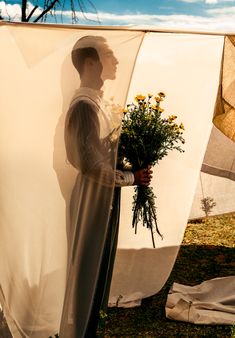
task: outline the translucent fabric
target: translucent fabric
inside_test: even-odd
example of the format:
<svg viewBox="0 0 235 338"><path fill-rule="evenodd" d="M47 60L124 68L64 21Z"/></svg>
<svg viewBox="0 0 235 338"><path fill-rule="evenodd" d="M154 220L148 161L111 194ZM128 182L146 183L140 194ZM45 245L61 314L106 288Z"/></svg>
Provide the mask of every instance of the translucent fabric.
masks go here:
<svg viewBox="0 0 235 338"><path fill-rule="evenodd" d="M221 59L223 48L224 36L216 36L185 34L149 33L145 36L136 64L131 84L127 102L131 102L136 93L146 94L151 93L156 94L161 90L167 95L161 106L165 109L163 116L174 114L178 116L176 121L183 122L185 127L184 135L186 140L184 147L185 153L172 152L155 166L153 175L152 184L156 197L158 225L164 236L163 240L155 234L156 249L152 248L150 233L140 225L136 236L131 227L131 208L133 188L127 188L122 190L121 218L119 236L119 248L116 259L111 291L110 305L114 306L118 304L125 307L139 305L142 298L155 294L162 288L168 278L175 261L182 240L189 216L205 151L211 131L214 106L219 82Z"/></svg>
<svg viewBox="0 0 235 338"><path fill-rule="evenodd" d="M201 209L201 199L209 196L214 199L216 206L211 210L211 215L222 214L228 212L233 212L235 209L235 181L235 166L235 121L234 94L235 72L235 55L234 36L227 36L225 39L223 56L221 66L220 83L215 108L215 116L213 120L215 127L213 127L211 133L203 161L201 172L196 191L194 200L190 214L190 218L204 217L204 213Z"/></svg>
<svg viewBox="0 0 235 338"><path fill-rule="evenodd" d="M234 94L235 86L235 36L226 36L225 39L224 49L223 62L221 72L221 81L216 104L215 111L215 116L213 120L216 127L223 132L226 136L235 141L235 98Z"/></svg>
<svg viewBox="0 0 235 338"><path fill-rule="evenodd" d="M225 37L224 50L221 67L220 83L215 108L215 115L213 121L215 125L212 130L201 169L203 173L222 177L220 179L201 174L201 179L198 183L198 186L191 214L191 218L203 216L200 206L201 198L209 196L213 198L216 203L216 207L212 209L212 214L217 214L234 211L235 207L234 195L235 191L235 184L229 180L235 180L235 102L234 98L235 70L235 40L234 36Z"/></svg>
<svg viewBox="0 0 235 338"><path fill-rule="evenodd" d="M227 178L235 181L235 142L234 142L218 129L215 126L212 130L203 162L202 169L203 172ZM233 125L229 124L230 128ZM234 117L235 120L235 114Z"/></svg>
<svg viewBox="0 0 235 338"><path fill-rule="evenodd" d="M65 143L68 160L79 172L73 191L70 203L71 220L68 232L68 244L70 256L68 262L68 273L64 307L61 324L60 337L76 338L90 336L87 332L92 311L101 268L101 263L107 236L111 211L117 205L112 205L113 199L113 191L115 183L115 175L118 139L124 102L118 106L111 102L105 101L101 90L106 80L115 80L117 68L119 62L112 51L103 38L91 36L85 36L76 43L72 52L72 59L80 75L81 84L72 101L65 122Z"/></svg>
<svg viewBox="0 0 235 338"><path fill-rule="evenodd" d="M65 289L67 283L64 311L61 326L61 337L82 337L91 309L111 210L115 180L115 171L118 136L120 129L120 113L123 109L136 56L143 37L142 32L102 31L92 31L72 28L3 24L0 28L1 42L4 46L0 57L1 71L1 98L4 102L1 108L0 120L4 130L1 134L1 208L0 267L1 303L13 337L47 338L59 332ZM90 75L84 80L72 64L71 54L76 42L82 48L93 48L98 54L98 59L88 58L82 66L81 74ZM76 327L76 305L71 302L80 296L85 300L85 306L79 306L79 334ZM66 265L69 280L66 284ZM79 277L79 289L77 289L78 275ZM72 293L79 291L79 295ZM67 246L69 254L67 259Z"/></svg>
<svg viewBox="0 0 235 338"><path fill-rule="evenodd" d="M205 173L206 172L201 172L198 178L197 188L196 189L189 217L189 219L194 219L202 217L205 217L205 214L201 208L201 200L206 197L210 197L213 198L216 205L211 211L210 215L216 215L233 212L235 211L235 198L234 200L235 192L235 181L232 180L225 177L217 176Z"/></svg>
<svg viewBox="0 0 235 338"><path fill-rule="evenodd" d="M72 338L76 329L74 324L78 306L69 300L75 294L87 300L79 326L79 335L83 335L88 320L97 277L110 216L116 205L113 201L117 175L115 166L118 129L119 124L116 113L127 102L132 102L136 94L166 92L166 98L162 106L165 110L165 115L174 114L185 124L185 154L172 152L155 167L152 183L157 199L158 225L165 238L162 240L156 236L157 249L153 249L149 231L140 226L137 236L131 227L133 188L122 189L119 241L111 290L110 305L130 306L159 291L169 276L182 240L190 211L199 174L212 126L213 111L218 87L224 37L192 34L149 33L127 29L77 27L12 24L0 23L1 52L0 57L1 72L0 147L1 158L0 175L0 213L1 225L0 248L0 269L1 303L14 338L48 338L59 331L60 321L62 338L69 325ZM101 54L98 61L88 63L93 69L89 84L84 85L71 61L71 52L77 41L86 36L103 37L110 51L109 56L113 54L117 61L115 76L111 77L107 71L108 60L103 65ZM67 288L65 299L66 277L72 275L81 259L80 254L85 258L77 271L82 280L79 285L70 278L71 287ZM88 266L93 275L93 283L87 274ZM71 207L69 201L73 190ZM93 88L99 82L101 87ZM70 254L67 259L67 248ZM64 309L61 323L63 303Z"/></svg>

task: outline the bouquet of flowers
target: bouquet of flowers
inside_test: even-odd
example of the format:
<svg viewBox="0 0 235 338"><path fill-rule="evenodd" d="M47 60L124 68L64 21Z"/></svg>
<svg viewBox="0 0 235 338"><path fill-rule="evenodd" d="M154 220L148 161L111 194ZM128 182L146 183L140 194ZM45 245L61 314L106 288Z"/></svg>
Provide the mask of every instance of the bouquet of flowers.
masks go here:
<svg viewBox="0 0 235 338"><path fill-rule="evenodd" d="M154 98L150 93L146 96L138 94L135 98L135 103L128 104L124 112L124 116L122 122L122 129L119 142L119 161L123 168L129 166L133 172L143 168L147 168L149 165L153 166L159 162L163 157L167 155L169 150L177 149L180 153L184 151L180 145L185 143L183 136L184 125L180 122L179 126L175 121L178 116L172 115L164 117L163 110L160 106L161 101L165 98L165 94L161 92ZM133 201L133 216L132 225L137 233L137 224L142 220L143 226L150 227L153 245L155 249L154 234L154 229L162 237L157 225L157 221L155 201L155 196L152 187L138 186L135 189L135 193Z"/></svg>

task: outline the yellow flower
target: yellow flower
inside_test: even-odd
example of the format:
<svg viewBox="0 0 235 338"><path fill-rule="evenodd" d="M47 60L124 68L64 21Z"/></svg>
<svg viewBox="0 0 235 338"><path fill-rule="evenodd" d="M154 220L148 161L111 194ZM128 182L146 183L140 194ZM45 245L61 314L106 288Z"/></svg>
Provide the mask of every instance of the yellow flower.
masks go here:
<svg viewBox="0 0 235 338"><path fill-rule="evenodd" d="M158 110L161 114L164 110L164 109L160 107L158 107Z"/></svg>
<svg viewBox="0 0 235 338"><path fill-rule="evenodd" d="M148 93L148 97L151 98L153 95L150 93Z"/></svg>
<svg viewBox="0 0 235 338"><path fill-rule="evenodd" d="M156 96L155 99L156 103L157 102L163 101L162 100L160 97Z"/></svg>
<svg viewBox="0 0 235 338"><path fill-rule="evenodd" d="M161 98L165 98L165 96L166 96L164 92L159 92L158 94Z"/></svg>
<svg viewBox="0 0 235 338"><path fill-rule="evenodd" d="M180 129L185 130L183 123L181 123L179 127Z"/></svg>
<svg viewBox="0 0 235 338"><path fill-rule="evenodd" d="M128 111L128 109L123 109L123 113L127 113Z"/></svg>
<svg viewBox="0 0 235 338"><path fill-rule="evenodd" d="M171 115L167 118L170 119L172 121L176 119L178 117L175 115Z"/></svg>
<svg viewBox="0 0 235 338"><path fill-rule="evenodd" d="M142 95L143 94L139 94L135 97L136 101L142 101L146 99L146 96Z"/></svg>

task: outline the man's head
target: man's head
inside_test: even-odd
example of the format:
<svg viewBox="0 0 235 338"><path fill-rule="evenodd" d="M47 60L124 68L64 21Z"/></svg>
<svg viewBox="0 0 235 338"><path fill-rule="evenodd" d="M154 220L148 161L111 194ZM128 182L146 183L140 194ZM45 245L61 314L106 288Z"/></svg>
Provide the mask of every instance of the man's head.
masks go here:
<svg viewBox="0 0 235 338"><path fill-rule="evenodd" d="M102 72L101 76L103 81L107 79L115 79L116 67L118 62L114 55L112 51L107 44L106 39L100 36L85 36L78 40L75 44L72 51L72 61L74 66L82 77L85 68L87 64L93 64L97 63L97 67L102 68Z"/></svg>
<svg viewBox="0 0 235 338"><path fill-rule="evenodd" d="M99 60L99 56L95 48L91 47L83 47L85 48L80 48L72 51L72 61L74 66L77 70L80 75L81 76L82 76L87 59L90 59L96 62L100 61Z"/></svg>

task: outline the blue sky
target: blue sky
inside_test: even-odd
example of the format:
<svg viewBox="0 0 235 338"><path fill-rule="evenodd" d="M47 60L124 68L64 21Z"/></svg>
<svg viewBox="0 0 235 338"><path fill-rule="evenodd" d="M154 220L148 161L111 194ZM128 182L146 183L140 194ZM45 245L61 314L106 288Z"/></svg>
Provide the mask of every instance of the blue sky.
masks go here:
<svg viewBox="0 0 235 338"><path fill-rule="evenodd" d="M210 31L235 32L235 0L133 0L91 0L98 13L98 18L92 5L87 0L83 0L85 5L84 9L86 16L89 20L86 20L78 7L76 9L79 20L78 24L85 24L90 25L94 24L109 25L149 25L164 28L189 29ZM2 15L7 19L10 17L17 21L20 14L20 0L10 0L6 2L0 0L0 8ZM66 0L63 13L63 23L71 23L71 14L70 1ZM61 23L59 7L57 10L57 21ZM42 4L42 0L38 0L38 14L41 10L40 3ZM49 16L47 22L56 22L53 18ZM29 12L32 7L33 0L29 4Z"/></svg>

